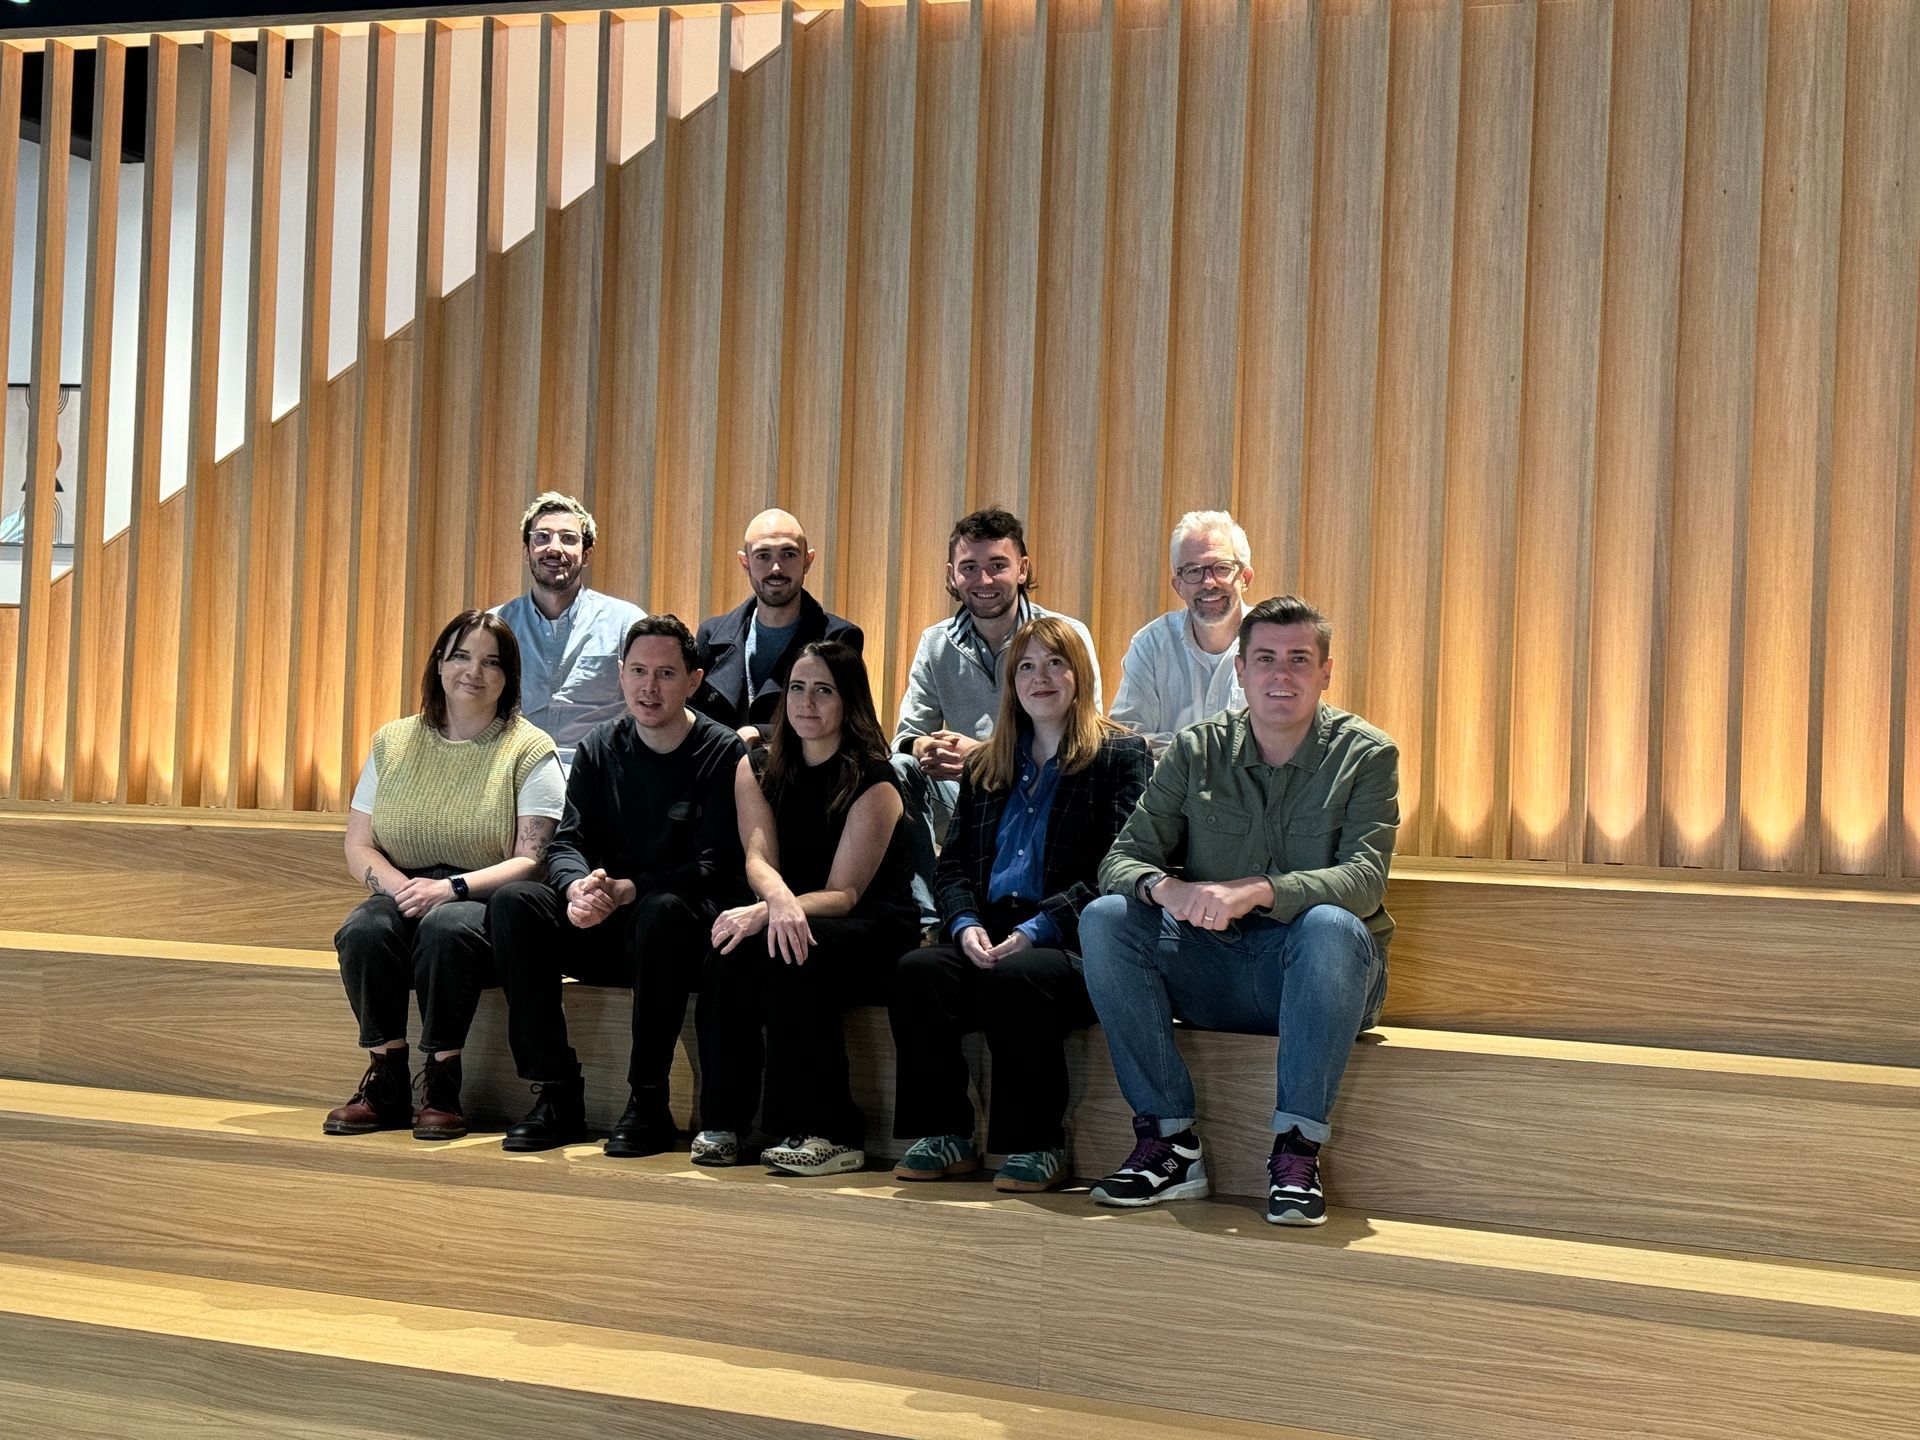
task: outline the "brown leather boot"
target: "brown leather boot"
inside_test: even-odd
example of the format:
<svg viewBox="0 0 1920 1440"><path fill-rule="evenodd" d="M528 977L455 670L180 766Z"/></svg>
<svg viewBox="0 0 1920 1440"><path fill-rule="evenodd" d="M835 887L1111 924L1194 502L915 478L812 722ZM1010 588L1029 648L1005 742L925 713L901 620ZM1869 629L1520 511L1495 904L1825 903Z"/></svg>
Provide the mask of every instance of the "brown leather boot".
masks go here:
<svg viewBox="0 0 1920 1440"><path fill-rule="evenodd" d="M352 1097L345 1104L328 1113L323 1128L325 1134L348 1135L409 1127L413 1121L408 1047L403 1045L394 1050L369 1054L371 1062Z"/></svg>
<svg viewBox="0 0 1920 1440"><path fill-rule="evenodd" d="M462 1075L461 1057L457 1054L443 1061L429 1053L425 1056L421 1077L422 1099L413 1130L414 1138L424 1140L444 1140L461 1138L467 1134L467 1124L461 1111L460 1094Z"/></svg>

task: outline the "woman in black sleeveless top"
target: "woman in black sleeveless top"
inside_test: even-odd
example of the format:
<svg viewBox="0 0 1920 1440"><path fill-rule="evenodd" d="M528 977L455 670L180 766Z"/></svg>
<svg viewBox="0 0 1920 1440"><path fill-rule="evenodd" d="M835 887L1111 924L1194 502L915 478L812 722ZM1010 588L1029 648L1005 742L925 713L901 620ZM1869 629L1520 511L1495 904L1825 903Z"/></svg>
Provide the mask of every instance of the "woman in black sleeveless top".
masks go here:
<svg viewBox="0 0 1920 1440"><path fill-rule="evenodd" d="M772 1169L809 1176L858 1169L864 1165L864 1120L851 1096L840 1013L846 1004L883 995L886 974L920 933L903 812L860 653L836 641L808 644L794 661L767 746L739 762L736 799L750 897L715 920L696 1016L703 1073L702 1127L691 1147L696 1164L733 1165L764 1091L763 1128L785 1139L761 1153Z"/></svg>

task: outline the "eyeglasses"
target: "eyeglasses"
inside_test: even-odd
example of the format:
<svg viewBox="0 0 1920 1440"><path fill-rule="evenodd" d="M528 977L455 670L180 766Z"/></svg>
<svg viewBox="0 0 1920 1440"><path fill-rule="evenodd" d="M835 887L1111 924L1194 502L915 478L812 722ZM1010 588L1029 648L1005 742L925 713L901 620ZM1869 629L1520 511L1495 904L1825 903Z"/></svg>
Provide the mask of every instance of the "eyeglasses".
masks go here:
<svg viewBox="0 0 1920 1440"><path fill-rule="evenodd" d="M1238 561L1228 560L1205 565L1189 565L1177 568L1174 573L1176 579L1189 586L1198 585L1210 578L1224 584L1236 579L1242 567Z"/></svg>

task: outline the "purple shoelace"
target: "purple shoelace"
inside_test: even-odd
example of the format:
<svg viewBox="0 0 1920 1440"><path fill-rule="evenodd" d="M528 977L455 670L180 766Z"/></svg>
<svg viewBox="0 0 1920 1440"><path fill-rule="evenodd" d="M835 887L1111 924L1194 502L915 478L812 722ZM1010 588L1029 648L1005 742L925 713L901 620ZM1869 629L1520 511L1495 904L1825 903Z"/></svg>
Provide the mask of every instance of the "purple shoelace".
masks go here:
<svg viewBox="0 0 1920 1440"><path fill-rule="evenodd" d="M1307 1191L1317 1188L1317 1156L1282 1151L1271 1155L1267 1162L1272 1185L1284 1189Z"/></svg>

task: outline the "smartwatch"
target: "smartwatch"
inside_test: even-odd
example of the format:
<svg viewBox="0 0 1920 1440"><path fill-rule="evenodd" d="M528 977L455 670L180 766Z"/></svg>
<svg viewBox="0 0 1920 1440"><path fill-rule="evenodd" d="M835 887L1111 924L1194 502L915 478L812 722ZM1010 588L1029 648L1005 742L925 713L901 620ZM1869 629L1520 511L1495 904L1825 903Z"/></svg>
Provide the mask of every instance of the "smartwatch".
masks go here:
<svg viewBox="0 0 1920 1440"><path fill-rule="evenodd" d="M449 882L452 888L455 900L463 901L469 899L469 886L465 877L460 875L451 876Z"/></svg>

